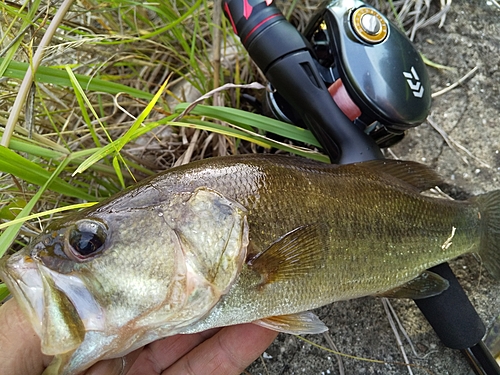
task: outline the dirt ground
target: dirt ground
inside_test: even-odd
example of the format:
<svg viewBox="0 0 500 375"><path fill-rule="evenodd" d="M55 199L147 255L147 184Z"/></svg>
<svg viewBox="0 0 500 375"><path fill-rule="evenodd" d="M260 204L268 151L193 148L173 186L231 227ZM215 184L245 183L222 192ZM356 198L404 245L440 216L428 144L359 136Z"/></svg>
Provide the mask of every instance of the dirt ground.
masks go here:
<svg viewBox="0 0 500 375"><path fill-rule="evenodd" d="M454 0L443 27L430 26L418 33L415 44L431 61L455 68L455 71L429 69L434 92L451 85L477 66L477 71L470 79L455 89L434 99L430 119L445 131L453 147L433 128L427 123L409 131L407 137L391 150L398 158L423 162L438 171L448 183L459 188L449 192L458 199L500 188L500 67L500 10L487 1ZM392 362L402 362L403 358L380 299L364 298L335 304L316 310L319 316L330 329L330 335L338 349L346 354ZM419 356L414 354L404 337L403 343L410 362L421 367L412 367L413 374L434 374L467 375L472 373L461 353L444 347L412 301L393 300L392 303ZM263 356L246 370L251 374L339 374L338 362L334 355L316 348L290 335L281 335ZM465 256L450 264L487 327L500 313L500 283L493 280L473 256ZM406 367L393 364L379 364L344 358L345 374L380 374L389 375L410 373ZM328 347L324 336L307 336L311 340Z"/></svg>

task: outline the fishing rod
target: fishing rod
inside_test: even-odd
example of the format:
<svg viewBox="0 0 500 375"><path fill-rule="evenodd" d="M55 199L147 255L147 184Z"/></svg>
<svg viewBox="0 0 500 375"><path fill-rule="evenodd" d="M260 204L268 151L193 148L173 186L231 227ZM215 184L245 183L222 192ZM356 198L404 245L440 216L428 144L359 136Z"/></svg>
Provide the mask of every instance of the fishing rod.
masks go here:
<svg viewBox="0 0 500 375"><path fill-rule="evenodd" d="M233 28L250 55L269 81L267 103L274 116L282 120L309 128L316 137L333 163L344 164L384 158L381 148L393 145L404 137L404 131L422 123L428 115L431 103L431 93L428 75L422 59L406 36L376 9L358 0L335 0L322 4L301 35L287 20L271 0L222 0L223 9ZM445 346L463 351L476 375L500 375L500 368L482 341L486 328L447 263L430 269L449 281L450 287L438 296L414 301Z"/></svg>

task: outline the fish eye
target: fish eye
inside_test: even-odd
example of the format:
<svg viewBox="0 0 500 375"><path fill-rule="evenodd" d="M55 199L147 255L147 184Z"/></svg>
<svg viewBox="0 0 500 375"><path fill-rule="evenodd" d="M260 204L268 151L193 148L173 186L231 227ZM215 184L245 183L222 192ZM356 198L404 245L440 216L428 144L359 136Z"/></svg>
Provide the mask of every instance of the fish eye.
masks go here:
<svg viewBox="0 0 500 375"><path fill-rule="evenodd" d="M85 260L91 258L103 250L107 235L107 228L102 222L91 220L80 220L68 230L65 241L70 253L67 255L78 260Z"/></svg>

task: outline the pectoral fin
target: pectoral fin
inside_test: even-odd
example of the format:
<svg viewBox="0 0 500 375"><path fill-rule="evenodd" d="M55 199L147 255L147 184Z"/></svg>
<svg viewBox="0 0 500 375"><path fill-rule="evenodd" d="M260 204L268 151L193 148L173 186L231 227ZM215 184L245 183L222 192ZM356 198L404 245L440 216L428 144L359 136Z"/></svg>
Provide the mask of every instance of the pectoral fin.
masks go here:
<svg viewBox="0 0 500 375"><path fill-rule="evenodd" d="M297 335L302 334L316 334L328 331L328 329L322 321L313 313L309 311L287 315L275 316L255 321L253 323L266 328L280 332Z"/></svg>
<svg viewBox="0 0 500 375"><path fill-rule="evenodd" d="M296 228L289 232L272 244L270 247L258 254L248 262L249 267L251 268L262 276L262 285L280 280L297 278L295 277L306 274L323 265L326 252L324 241L324 225L320 224L312 224Z"/></svg>
<svg viewBox="0 0 500 375"><path fill-rule="evenodd" d="M421 299L435 296L441 293L449 287L449 282L441 276L429 271L425 271L414 279L403 285L385 292L376 295L378 296L390 298L400 298Z"/></svg>

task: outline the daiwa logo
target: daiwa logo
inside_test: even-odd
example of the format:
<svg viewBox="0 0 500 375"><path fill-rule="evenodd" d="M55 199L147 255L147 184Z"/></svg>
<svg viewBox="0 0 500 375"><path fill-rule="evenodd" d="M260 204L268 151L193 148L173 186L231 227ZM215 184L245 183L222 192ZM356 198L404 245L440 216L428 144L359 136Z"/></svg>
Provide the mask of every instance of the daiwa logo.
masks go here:
<svg viewBox="0 0 500 375"><path fill-rule="evenodd" d="M414 67L412 65L410 72L403 72L403 74L407 80L408 85L412 91L414 96L418 98L422 97L424 92L424 88L420 81L419 77Z"/></svg>

